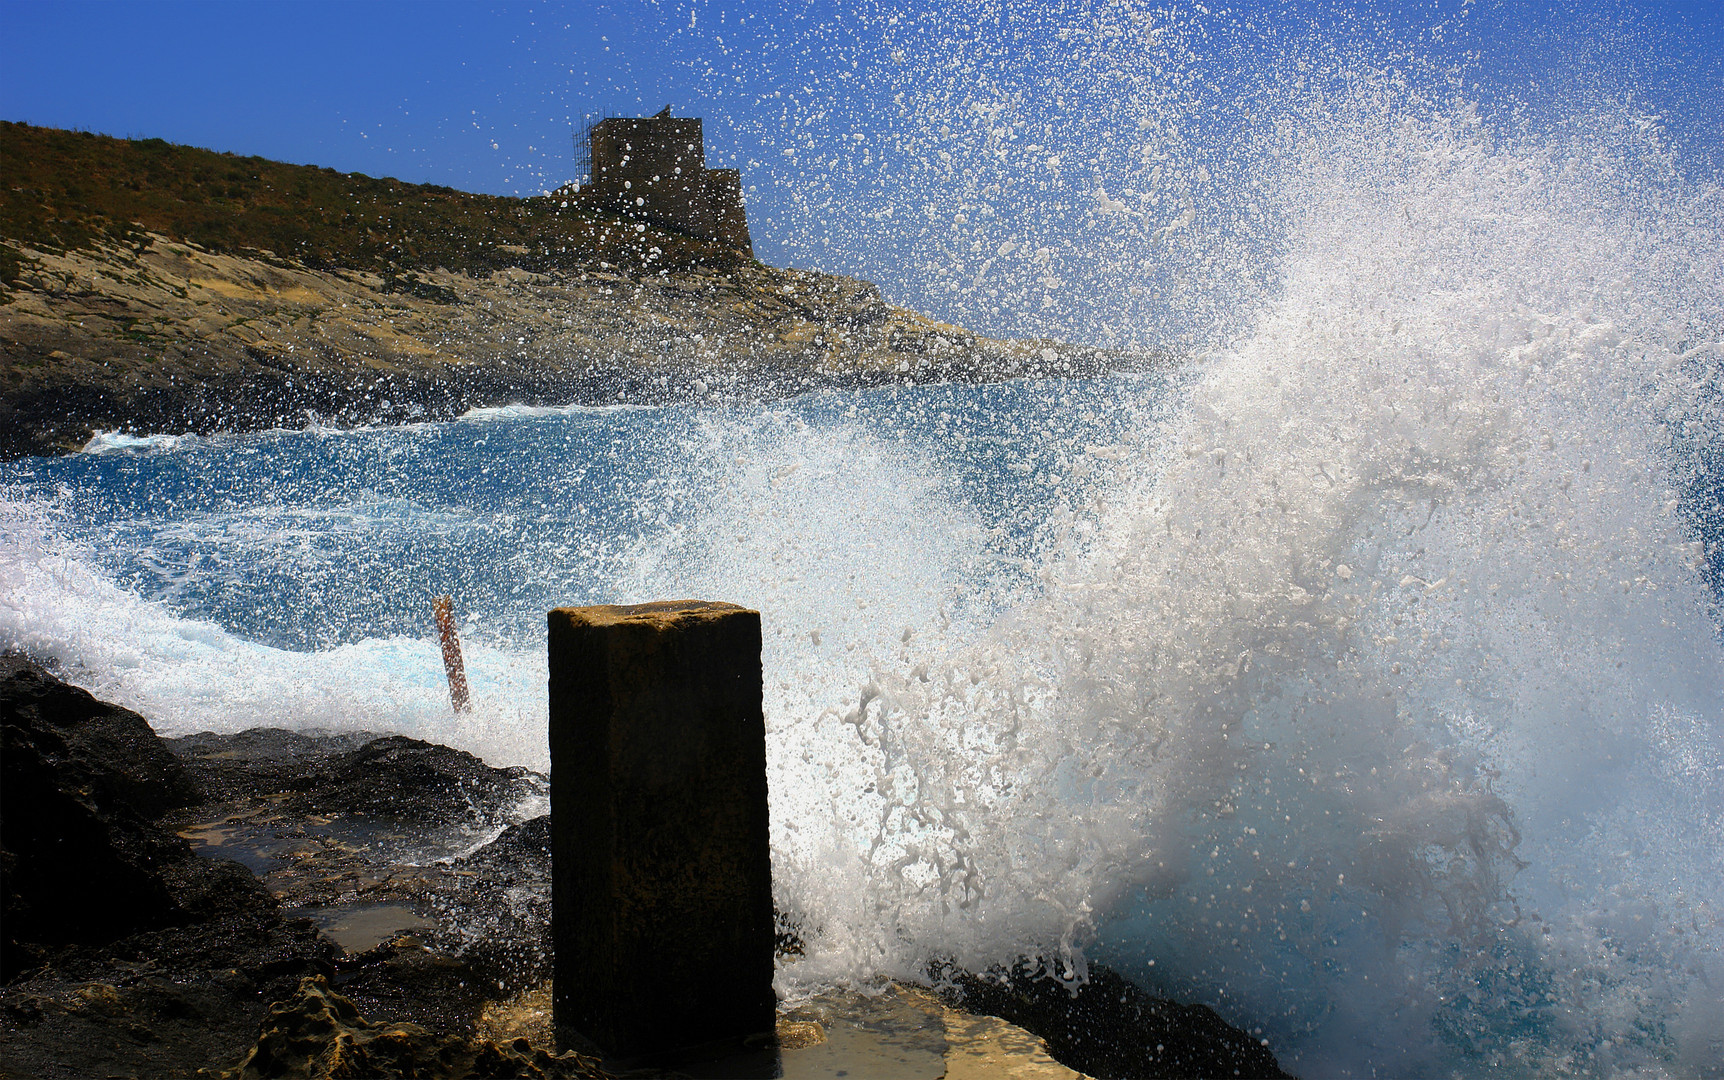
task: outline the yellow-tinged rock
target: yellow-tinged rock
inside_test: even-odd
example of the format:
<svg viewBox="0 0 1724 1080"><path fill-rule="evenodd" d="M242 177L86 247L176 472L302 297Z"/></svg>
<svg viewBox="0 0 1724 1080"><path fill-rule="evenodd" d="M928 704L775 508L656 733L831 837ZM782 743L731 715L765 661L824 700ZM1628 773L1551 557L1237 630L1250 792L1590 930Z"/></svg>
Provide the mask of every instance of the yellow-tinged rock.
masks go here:
<svg viewBox="0 0 1724 1080"><path fill-rule="evenodd" d="M966 1014L946 1007L935 995L921 988L892 985L877 993L828 992L800 1004L780 1018L780 1056L784 1080L922 1080L1081 1080L1083 1075L1053 1060L1040 1037L999 1018ZM781 1034L792 1024L799 1032L809 1026L820 1028L823 1039L792 1046Z"/></svg>

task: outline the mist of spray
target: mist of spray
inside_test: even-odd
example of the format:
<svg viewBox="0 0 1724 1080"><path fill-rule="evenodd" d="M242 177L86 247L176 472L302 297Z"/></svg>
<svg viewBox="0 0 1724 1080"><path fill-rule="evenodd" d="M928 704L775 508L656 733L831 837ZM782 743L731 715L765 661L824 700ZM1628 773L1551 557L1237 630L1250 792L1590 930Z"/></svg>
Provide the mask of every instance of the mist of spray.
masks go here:
<svg viewBox="0 0 1724 1080"><path fill-rule="evenodd" d="M1705 1071L1719 1061L1724 977L1724 659L1699 525L1679 507L1715 483L1724 287L1719 189L1683 179L1645 116L1606 107L1539 134L1502 130L1461 100L1433 107L1381 72L1361 71L1290 103L1250 178L1286 227L1275 281L1245 327L1212 353L1180 419L1043 554L1038 589L973 643L872 678L820 721L823 739L850 743L785 782L867 792L867 814L838 817L819 852L786 869L785 898L817 932L809 972L912 971L933 955L985 966L1033 945L1081 974L1086 949L1266 1031L1292 1069L1326 1075L1445 1072L1490 1063L1530 1072Z"/></svg>

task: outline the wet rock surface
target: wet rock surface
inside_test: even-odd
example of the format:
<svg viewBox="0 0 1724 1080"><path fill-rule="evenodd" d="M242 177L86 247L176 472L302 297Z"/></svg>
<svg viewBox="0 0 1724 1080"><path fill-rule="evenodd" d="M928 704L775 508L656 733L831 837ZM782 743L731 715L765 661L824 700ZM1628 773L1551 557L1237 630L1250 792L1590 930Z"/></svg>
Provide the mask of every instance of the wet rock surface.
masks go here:
<svg viewBox="0 0 1724 1080"><path fill-rule="evenodd" d="M441 944L462 956L485 983L504 995L517 993L550 978L552 958L551 919L551 834L548 814L506 828L496 839L468 856L454 860L432 903L446 928L437 936Z"/></svg>
<svg viewBox="0 0 1724 1080"><path fill-rule="evenodd" d="M253 729L233 734L202 733L163 741L207 802L236 803L247 799L274 798L285 809L299 814L358 815L416 820L448 820L452 809L474 818L493 816L521 795L522 781L533 775L526 769L494 769L464 751L409 738L358 733L307 734L278 729Z"/></svg>
<svg viewBox="0 0 1724 1080"><path fill-rule="evenodd" d="M466 890L452 858L484 844L524 799L529 807L543 783L520 770L493 770L460 751L404 739L262 731L161 741L137 714L102 703L27 659L0 657L0 715L4 720L5 980L0 989L0 1077L180 1076L229 1070L257 1039L271 1004L293 996L304 977L323 977L373 1016L416 1023L455 1040L466 1038L495 987L459 955L473 935L439 931L438 917L468 927L482 926L489 889ZM501 1049L479 1063L494 1076L585 1075L531 1064L538 1052ZM529 855L529 846L504 844L483 862L491 873L511 873L511 851Z"/></svg>
<svg viewBox="0 0 1724 1080"><path fill-rule="evenodd" d="M549 850L545 777L523 769L494 769L463 751L396 736L300 733L257 728L234 734L200 734L167 741L201 789L217 797L164 819L204 853L237 859L250 868L289 911L310 918L345 951L336 985L370 1011L392 1016L405 1007L432 1010L440 1024L468 1030L484 996L511 992L544 977L549 965Z"/></svg>
<svg viewBox="0 0 1724 1080"><path fill-rule="evenodd" d="M0 976L8 980L63 947L102 944L133 933L193 921L251 905L243 878L220 864L195 861L187 844L153 822L162 812L197 800L196 788L138 714L103 703L25 659L0 658L0 709L4 720L3 788L0 792L0 846L4 851L4 951L0 958Z"/></svg>
<svg viewBox="0 0 1724 1080"><path fill-rule="evenodd" d="M158 741L140 716L97 701L25 659L0 657L0 712L5 726L5 982L0 987L0 1077L370 1075L591 1076L590 1063L550 1055L550 838L544 778L521 770L495 770L459 751L403 738L265 730ZM785 1076L900 1076L907 1062L931 1076L1283 1076L1267 1049L1205 1008L1158 1000L1111 972L1092 967L1089 985L1074 997L1062 981L1013 972L936 971L941 998L913 987L825 995L780 1013L778 1063ZM47 932L39 912L55 875L81 877L84 901L124 913L85 923L76 941ZM123 889L91 867L133 875Z"/></svg>
<svg viewBox="0 0 1724 1080"><path fill-rule="evenodd" d="M1080 1080L1082 1075L1052 1058L1043 1039L1019 1027L992 1016L968 1014L951 1008L929 991L919 987L889 984L868 989L827 991L781 1012L778 1026L779 1064L784 1080L811 1080L842 1075L851 1080Z"/></svg>
<svg viewBox="0 0 1724 1080"><path fill-rule="evenodd" d="M222 1074L223 1080L245 1080L289 1076L310 1078L367 1077L389 1080L396 1078L588 1078L600 1080L608 1076L595 1061L570 1052L555 1056L522 1038L500 1044L488 1040L438 1034L416 1023L384 1023L367 1021L351 999L333 990L322 976L303 979L292 998L273 1005L258 1041L238 1067Z"/></svg>
<svg viewBox="0 0 1724 1080"><path fill-rule="evenodd" d="M1264 1042L1232 1027L1206 1005L1185 1005L1152 996L1110 969L1091 965L1086 984L1074 989L1071 983L1023 962L1010 970L1002 969L978 975L952 967L934 973L945 1001L969 1013L997 1016L1043 1037L1051 1054L1061 1062L1099 1080L1169 1077L1287 1077Z"/></svg>
<svg viewBox="0 0 1724 1080"><path fill-rule="evenodd" d="M154 820L155 814L196 799L196 789L138 714L101 703L26 659L0 660L0 721L5 729L0 832L5 883L4 986L0 986L0 1074L39 1077L188 1075L200 1068L229 1065L254 1035L269 1002L290 993L301 976L330 971L335 952L308 921L284 919L276 901L242 865L195 856L189 844Z"/></svg>
<svg viewBox="0 0 1724 1080"><path fill-rule="evenodd" d="M163 747L188 775L202 802L219 802L292 791L308 785L308 779L334 759L358 749L376 737L373 733L299 733L276 728L258 728L227 735L205 733L163 740Z"/></svg>

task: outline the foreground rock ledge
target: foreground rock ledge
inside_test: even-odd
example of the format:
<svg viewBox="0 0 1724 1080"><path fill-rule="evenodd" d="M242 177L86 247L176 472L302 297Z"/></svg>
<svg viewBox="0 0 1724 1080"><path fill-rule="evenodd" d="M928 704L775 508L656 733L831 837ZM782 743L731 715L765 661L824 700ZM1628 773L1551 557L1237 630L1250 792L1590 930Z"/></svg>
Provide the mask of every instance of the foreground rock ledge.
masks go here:
<svg viewBox="0 0 1724 1080"><path fill-rule="evenodd" d="M330 1044L361 1029L330 993L303 993L304 979L320 975L389 1039L366 1038L366 1076L431 1053L479 1075L530 1076L586 1068L576 1059L540 1052L553 1043L549 955L550 827L545 816L511 827L489 845L446 866L419 857L454 822L492 818L540 779L488 768L457 750L395 738L261 730L159 741L142 716L101 702L22 657L0 656L0 728L4 728L3 937L10 966L0 992L0 1075L79 1079L91 1076L180 1077L233 1071L248 1049L265 1042L251 1068L298 1043L306 1070L350 1060L345 1044L329 1058ZM1259 1038L1228 1026L1209 1009L1160 1000L1093 964L1090 984L1074 996L1063 978L1036 978L1039 964L973 975L953 968L929 971L945 1009L924 989L903 986L885 995L826 993L779 1016L780 1058L787 1076L824 1061L854 1071L886 1049L921 1063L896 1075L971 1080L995 1076L1069 1077L1046 1056L1097 1077L1283 1076ZM418 941L407 935L361 953L327 940L291 910L349 901L410 906L439 925ZM57 867L116 867L146 880L134 892L92 891L107 915L57 908ZM405 815L396 825L417 839L401 848L343 845L330 831L331 815L363 822L380 800ZM254 858L268 850L263 881L221 854ZM194 856L176 833L197 837Z"/></svg>
<svg viewBox="0 0 1724 1080"><path fill-rule="evenodd" d="M773 919L759 613L725 603L681 602L557 609L549 613L549 705L552 772L554 1011L560 1037L590 1039L608 1055L625 1058L771 1035L775 1016Z"/></svg>
<svg viewBox="0 0 1724 1080"><path fill-rule="evenodd" d="M348 998L332 990L323 975L303 979L293 997L272 1006L258 1041L238 1067L220 1074L221 1080L265 1080L276 1077L337 1078L347 1077L400 1078L515 1078L519 1080L610 1080L597 1062L571 1052L553 1055L521 1037L504 1043L434 1033L417 1024L368 1022Z"/></svg>

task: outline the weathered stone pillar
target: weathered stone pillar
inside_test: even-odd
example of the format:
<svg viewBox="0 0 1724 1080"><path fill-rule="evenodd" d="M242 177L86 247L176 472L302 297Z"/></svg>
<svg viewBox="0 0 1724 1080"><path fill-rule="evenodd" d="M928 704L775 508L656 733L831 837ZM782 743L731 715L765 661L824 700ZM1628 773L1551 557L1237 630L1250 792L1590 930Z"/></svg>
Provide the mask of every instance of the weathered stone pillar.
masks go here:
<svg viewBox="0 0 1724 1080"><path fill-rule="evenodd" d="M688 601L556 609L548 614L553 887L554 1017L561 1038L584 1036L609 1057L624 1059L768 1034L774 1030L773 927L759 612L727 604Z"/></svg>

